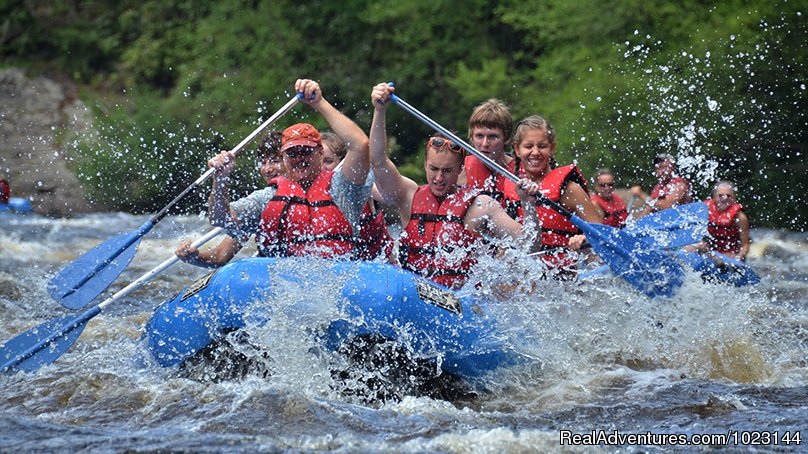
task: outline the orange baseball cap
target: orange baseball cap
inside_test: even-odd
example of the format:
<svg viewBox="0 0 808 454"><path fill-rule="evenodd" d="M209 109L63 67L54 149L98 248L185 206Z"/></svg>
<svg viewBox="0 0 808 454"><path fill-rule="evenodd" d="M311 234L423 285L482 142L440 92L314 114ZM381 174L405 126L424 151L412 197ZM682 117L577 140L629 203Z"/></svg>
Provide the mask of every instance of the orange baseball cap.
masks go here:
<svg viewBox="0 0 808 454"><path fill-rule="evenodd" d="M284 151L292 147L302 146L311 147L317 147L322 145L321 137L317 129L310 124L306 123L298 123L285 129L282 134L282 143L280 151Z"/></svg>

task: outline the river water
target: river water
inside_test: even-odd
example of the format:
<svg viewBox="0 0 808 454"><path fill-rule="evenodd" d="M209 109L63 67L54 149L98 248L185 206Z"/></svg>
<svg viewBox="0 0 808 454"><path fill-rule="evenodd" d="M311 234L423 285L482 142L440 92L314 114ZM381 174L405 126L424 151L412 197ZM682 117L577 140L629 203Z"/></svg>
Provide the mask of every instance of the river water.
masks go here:
<svg viewBox="0 0 808 454"><path fill-rule="evenodd" d="M807 451L808 439L796 444L793 434L808 437L808 234L755 229L749 262L760 274L763 282L754 289L705 284L691 272L676 297L652 301L621 283L606 278L585 284L537 281L530 296L498 304L503 316L503 338L536 361L528 365L500 370L485 379L485 390L447 400L417 395L374 401L359 397L336 382L326 364L312 353L308 326L313 319L275 321L271 328L253 327L250 341L270 353L272 374L250 373L241 379L215 381L152 364L138 335L154 307L207 272L179 263L91 320L73 348L52 364L35 372L0 375L0 452L108 452L171 451L206 452L307 451L333 450L348 452L455 452L638 451L634 446L561 446L563 430L585 435L601 429L605 433L730 434L730 451ZM0 342L38 324L69 313L47 295L47 281L65 265L99 243L119 233L137 229L148 217L123 214L98 214L68 219L8 215L0 217ZM104 296L111 294L168 258L182 238L196 238L206 230L206 221L195 216L169 216L145 237L133 262ZM644 445L642 451L663 452L711 449L668 445ZM779 445L755 446L750 444L776 438ZM329 299L327 284L323 291L324 305ZM509 269L488 271L507 276Z"/></svg>

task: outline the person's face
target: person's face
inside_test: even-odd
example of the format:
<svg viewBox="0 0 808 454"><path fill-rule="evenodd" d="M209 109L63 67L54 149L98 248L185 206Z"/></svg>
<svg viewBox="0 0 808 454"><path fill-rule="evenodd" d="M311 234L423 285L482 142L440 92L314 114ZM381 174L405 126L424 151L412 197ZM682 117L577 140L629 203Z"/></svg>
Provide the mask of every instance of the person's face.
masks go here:
<svg viewBox="0 0 808 454"><path fill-rule="evenodd" d="M665 181L671 178L675 169L674 164L669 160L664 160L656 164L656 174L659 180Z"/></svg>
<svg viewBox="0 0 808 454"><path fill-rule="evenodd" d="M556 144L550 142L546 129L530 129L525 131L519 144L515 144L515 153L520 159L523 167L529 176L534 177L544 176L550 169L550 160L554 155L556 148Z"/></svg>
<svg viewBox="0 0 808 454"><path fill-rule="evenodd" d="M274 156L269 156L265 159L260 168L259 171L261 175L267 183L274 178L283 174L284 172L284 166L282 157L277 155L272 155Z"/></svg>
<svg viewBox="0 0 808 454"><path fill-rule="evenodd" d="M612 197L614 189L614 177L611 175L600 175L598 177L595 190L597 195L605 199L609 199Z"/></svg>
<svg viewBox="0 0 808 454"><path fill-rule="evenodd" d="M505 154L505 141L503 132L499 128L477 127L473 127L471 136L474 148L483 153L496 162L503 163Z"/></svg>
<svg viewBox="0 0 808 454"><path fill-rule="evenodd" d="M735 201L735 193L729 186L722 185L715 189L713 193L713 199L715 200L717 207L720 211L726 211Z"/></svg>
<svg viewBox="0 0 808 454"><path fill-rule="evenodd" d="M323 155L322 166L324 170L333 171L339 163L338 157L334 154L329 145L325 142L323 142Z"/></svg>
<svg viewBox="0 0 808 454"><path fill-rule="evenodd" d="M283 152L283 163L287 173L287 177L300 184L305 185L313 182L322 169L323 152L322 146L312 147L299 146L290 148Z"/></svg>
<svg viewBox="0 0 808 454"><path fill-rule="evenodd" d="M460 153L450 151L445 148L439 150L429 147L426 152L425 163L426 177L432 194L437 197L443 197L452 192L454 188L462 169L463 157Z"/></svg>

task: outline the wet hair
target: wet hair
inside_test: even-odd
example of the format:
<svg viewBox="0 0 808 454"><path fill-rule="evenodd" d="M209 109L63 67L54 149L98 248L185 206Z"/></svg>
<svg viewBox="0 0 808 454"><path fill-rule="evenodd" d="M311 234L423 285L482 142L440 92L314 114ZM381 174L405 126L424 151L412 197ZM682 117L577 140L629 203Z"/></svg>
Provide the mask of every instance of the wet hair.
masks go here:
<svg viewBox="0 0 808 454"><path fill-rule="evenodd" d="M501 130L503 134L503 140L506 144L510 139L513 129L513 118L509 107L503 102L494 98L487 100L475 107L469 120L468 137L472 139L472 130L476 127L482 127Z"/></svg>
<svg viewBox="0 0 808 454"><path fill-rule="evenodd" d="M526 131L529 130L542 129L546 131L547 138L549 139L551 144L556 144L556 133L552 125L545 119L538 115L531 115L519 121L516 126L512 139L512 144L515 149L521 142ZM521 165L521 159L517 156L515 156L517 175ZM554 158L550 157L550 168L554 170L557 166L557 163Z"/></svg>
<svg viewBox="0 0 808 454"><path fill-rule="evenodd" d="M347 151L347 145L345 141L338 135L330 131L326 131L321 133L321 139L323 143L328 145L331 150L337 158L337 163L346 157Z"/></svg>
<svg viewBox="0 0 808 454"><path fill-rule="evenodd" d="M737 194L737 187L735 183L729 180L719 180L713 187L712 192L713 196L717 190L722 186L727 186L731 189L734 194Z"/></svg>
<svg viewBox="0 0 808 454"><path fill-rule="evenodd" d="M281 154L280 150L281 146L281 139L282 133L279 131L270 131L267 135L262 138L258 144L257 151L257 157L261 163L265 162L268 158L275 158L275 160L281 160Z"/></svg>
<svg viewBox="0 0 808 454"><path fill-rule="evenodd" d="M593 179L593 183L597 183L600 176L607 175L614 177L614 173L608 168L602 168L598 170L597 171Z"/></svg>

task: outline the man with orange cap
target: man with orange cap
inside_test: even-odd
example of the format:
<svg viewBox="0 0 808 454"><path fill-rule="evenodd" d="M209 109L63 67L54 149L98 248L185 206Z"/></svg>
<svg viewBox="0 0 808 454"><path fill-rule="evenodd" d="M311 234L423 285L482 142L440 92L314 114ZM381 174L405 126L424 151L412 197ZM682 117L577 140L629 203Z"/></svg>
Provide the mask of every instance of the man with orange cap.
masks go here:
<svg viewBox="0 0 808 454"><path fill-rule="evenodd" d="M212 225L226 228L228 233L242 237L255 234L261 256L285 256L316 255L325 257L350 256L360 231L361 218L370 194L371 185L366 182L369 169L368 138L356 124L335 108L323 96L318 82L300 78L295 84L295 90L303 95L302 100L323 116L332 130L346 142L348 149L342 167L335 172L323 169L323 146L319 131L308 123L299 123L283 130L281 149L286 174L272 180L270 186L263 190L263 197L245 200L245 206L228 203L228 179L235 166L234 154L226 150L209 160L209 166L216 168L210 202L210 221Z"/></svg>

